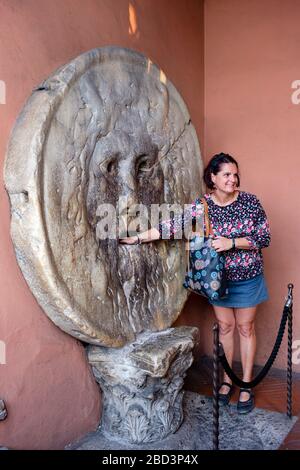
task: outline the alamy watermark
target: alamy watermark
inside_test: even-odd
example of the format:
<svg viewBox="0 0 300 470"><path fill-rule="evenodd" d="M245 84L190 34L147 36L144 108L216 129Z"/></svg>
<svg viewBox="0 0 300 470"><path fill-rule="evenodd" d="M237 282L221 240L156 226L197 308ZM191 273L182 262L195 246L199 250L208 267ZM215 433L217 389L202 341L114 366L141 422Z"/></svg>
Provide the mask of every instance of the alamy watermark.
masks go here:
<svg viewBox="0 0 300 470"><path fill-rule="evenodd" d="M296 90L292 93L291 98L292 103L296 105L300 104L300 80L294 80L291 85L291 88Z"/></svg>
<svg viewBox="0 0 300 470"><path fill-rule="evenodd" d="M293 340L292 347L293 351L292 356L292 363L296 365L300 364L300 340L295 340L294 342Z"/></svg>
<svg viewBox="0 0 300 470"><path fill-rule="evenodd" d="M0 364L6 364L6 345L4 341L0 340Z"/></svg>
<svg viewBox="0 0 300 470"><path fill-rule="evenodd" d="M0 104L6 104L6 85L4 81L2 80L0 80Z"/></svg>
<svg viewBox="0 0 300 470"><path fill-rule="evenodd" d="M117 206L107 203L99 204L96 213L97 220L96 227L96 239L101 240L123 238L145 232L152 228L157 228L161 222L162 234L162 239L169 239L172 231L175 239L189 238L193 227L196 232L203 233L203 213L202 204L196 207L192 204L187 204L181 205L176 203L172 204L165 203L161 204L152 204L149 206L142 204L134 204L127 206L127 197L120 197Z"/></svg>

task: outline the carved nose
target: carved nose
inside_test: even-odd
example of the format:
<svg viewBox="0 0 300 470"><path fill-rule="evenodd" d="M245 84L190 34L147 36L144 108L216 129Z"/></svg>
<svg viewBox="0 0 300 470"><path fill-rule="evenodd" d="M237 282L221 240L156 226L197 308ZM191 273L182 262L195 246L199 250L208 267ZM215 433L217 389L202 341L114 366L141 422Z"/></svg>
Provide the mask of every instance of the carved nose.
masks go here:
<svg viewBox="0 0 300 470"><path fill-rule="evenodd" d="M130 211L130 207L134 213L134 207L138 202L137 188L135 182L134 177L127 173L126 178L120 181L119 192L119 210L120 222L121 226L128 227L132 221L136 218L136 215L129 215Z"/></svg>
<svg viewBox="0 0 300 470"><path fill-rule="evenodd" d="M134 163L131 157L130 160L126 160L120 163L119 172L119 194L124 197L128 198L128 206L137 203L137 188L135 174Z"/></svg>
<svg viewBox="0 0 300 470"><path fill-rule="evenodd" d="M127 202L127 206L129 207L133 204L134 204L138 203L137 194L137 188L136 186L133 178L128 176L128 179L122 183L119 193L119 194L124 200L126 197Z"/></svg>

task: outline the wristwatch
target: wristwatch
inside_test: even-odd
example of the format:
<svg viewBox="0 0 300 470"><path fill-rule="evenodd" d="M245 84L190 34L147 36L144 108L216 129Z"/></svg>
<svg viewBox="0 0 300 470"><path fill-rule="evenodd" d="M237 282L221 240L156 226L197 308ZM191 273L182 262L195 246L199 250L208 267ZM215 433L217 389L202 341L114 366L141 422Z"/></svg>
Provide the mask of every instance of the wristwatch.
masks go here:
<svg viewBox="0 0 300 470"><path fill-rule="evenodd" d="M235 249L236 245L235 247L235 238L232 238L232 249Z"/></svg>

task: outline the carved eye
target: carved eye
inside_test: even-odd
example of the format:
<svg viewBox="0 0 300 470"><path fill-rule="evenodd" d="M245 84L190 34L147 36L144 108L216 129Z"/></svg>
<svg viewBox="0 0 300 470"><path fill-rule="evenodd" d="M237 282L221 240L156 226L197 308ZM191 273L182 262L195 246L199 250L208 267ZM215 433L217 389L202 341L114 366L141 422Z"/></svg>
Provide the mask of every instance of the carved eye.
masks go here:
<svg viewBox="0 0 300 470"><path fill-rule="evenodd" d="M112 173L114 171L115 167L115 163L114 161L110 161L107 166L107 171L108 173Z"/></svg>
<svg viewBox="0 0 300 470"><path fill-rule="evenodd" d="M117 162L115 158L112 158L107 160L100 165L101 169L105 173L110 176L113 176L117 171Z"/></svg>
<svg viewBox="0 0 300 470"><path fill-rule="evenodd" d="M137 176L145 176L149 173L152 168L152 163L150 157L146 155L141 155L138 160L137 169Z"/></svg>

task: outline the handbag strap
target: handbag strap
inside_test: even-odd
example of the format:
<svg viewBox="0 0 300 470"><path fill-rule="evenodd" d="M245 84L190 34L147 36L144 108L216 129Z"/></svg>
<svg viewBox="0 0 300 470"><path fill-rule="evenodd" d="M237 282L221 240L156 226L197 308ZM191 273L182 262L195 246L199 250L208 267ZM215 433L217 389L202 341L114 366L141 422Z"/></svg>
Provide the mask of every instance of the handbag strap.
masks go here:
<svg viewBox="0 0 300 470"><path fill-rule="evenodd" d="M207 238L210 235L214 235L210 221L208 211L208 205L206 200L204 197L200 199L200 200L204 207L204 214L205 232Z"/></svg>
<svg viewBox="0 0 300 470"><path fill-rule="evenodd" d="M204 209L204 216L205 234L203 234L207 237L210 235L214 235L210 221L208 211L208 205L206 200L204 197L200 199L200 201L203 205ZM189 257L190 249L190 239L188 242L187 259L188 273L190 269L190 255Z"/></svg>

